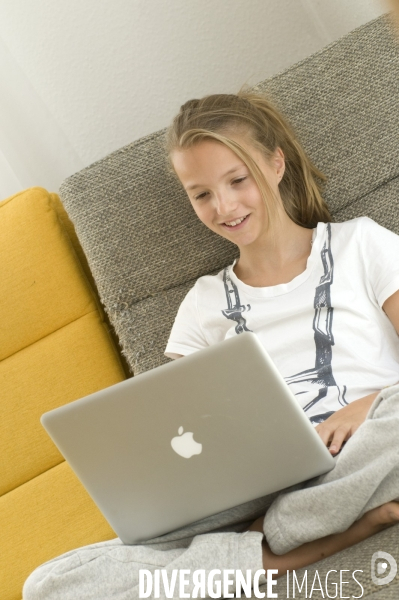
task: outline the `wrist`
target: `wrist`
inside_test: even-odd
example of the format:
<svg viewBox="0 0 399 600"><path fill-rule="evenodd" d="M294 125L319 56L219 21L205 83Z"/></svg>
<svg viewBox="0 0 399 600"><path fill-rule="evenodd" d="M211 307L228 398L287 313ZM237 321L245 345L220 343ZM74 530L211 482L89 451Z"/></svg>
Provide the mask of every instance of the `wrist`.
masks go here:
<svg viewBox="0 0 399 600"><path fill-rule="evenodd" d="M380 391L378 391L361 398L359 400L361 403L367 406L371 406L377 396L379 395Z"/></svg>

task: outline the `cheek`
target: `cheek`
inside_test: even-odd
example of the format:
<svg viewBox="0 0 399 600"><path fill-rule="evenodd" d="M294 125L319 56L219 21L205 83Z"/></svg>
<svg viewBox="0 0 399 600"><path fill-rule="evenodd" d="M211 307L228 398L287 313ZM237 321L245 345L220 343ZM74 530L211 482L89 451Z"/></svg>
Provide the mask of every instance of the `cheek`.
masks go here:
<svg viewBox="0 0 399 600"><path fill-rule="evenodd" d="M205 225L209 224L208 223L205 210L199 206L191 202L191 206L192 206L194 211L197 216L198 219Z"/></svg>
<svg viewBox="0 0 399 600"><path fill-rule="evenodd" d="M260 191L256 185L254 184L251 188L249 192L248 197L251 202L255 204L258 204L263 203L262 197Z"/></svg>
<svg viewBox="0 0 399 600"><path fill-rule="evenodd" d="M256 209L258 213L262 214L264 213L266 209L264 201L260 192L257 188L252 190L250 195L248 197L248 203L252 208Z"/></svg>
<svg viewBox="0 0 399 600"><path fill-rule="evenodd" d="M206 205L199 205L201 204L191 202L193 209L200 221L207 225L209 225L208 224L210 220L210 213L209 209L207 209Z"/></svg>

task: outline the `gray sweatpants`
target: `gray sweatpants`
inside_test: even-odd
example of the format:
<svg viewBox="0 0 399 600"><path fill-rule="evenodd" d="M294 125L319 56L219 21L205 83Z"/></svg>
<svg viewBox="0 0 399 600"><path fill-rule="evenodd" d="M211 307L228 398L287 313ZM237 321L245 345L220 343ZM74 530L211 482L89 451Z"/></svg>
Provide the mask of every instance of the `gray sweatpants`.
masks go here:
<svg viewBox="0 0 399 600"><path fill-rule="evenodd" d="M399 499L399 384L382 391L375 400L366 419L335 459L335 468L326 474L278 493L241 505L140 545L125 545L118 539L86 546L67 553L42 565L31 574L25 583L23 593L24 600L129 600L139 598L139 569L165 569L169 577L173 569L204 570L209 573L213 569L252 570L252 577L258 569L262 569L261 533L246 531L246 527L265 512L264 531L268 544L274 553L281 554L312 540L345 530L366 512L388 501ZM180 598L177 586L174 598Z"/></svg>

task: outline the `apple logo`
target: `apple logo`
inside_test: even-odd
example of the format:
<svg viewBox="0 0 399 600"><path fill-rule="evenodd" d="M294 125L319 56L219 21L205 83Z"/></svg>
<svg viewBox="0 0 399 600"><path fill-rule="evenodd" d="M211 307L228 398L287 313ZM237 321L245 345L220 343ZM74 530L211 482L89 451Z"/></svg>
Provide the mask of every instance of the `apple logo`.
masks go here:
<svg viewBox="0 0 399 600"><path fill-rule="evenodd" d="M179 436L174 437L171 441L171 445L174 451L179 455L185 458L190 458L194 455L202 453L202 444L196 442L193 438L193 432L187 432L183 434L183 428L181 425L178 430Z"/></svg>

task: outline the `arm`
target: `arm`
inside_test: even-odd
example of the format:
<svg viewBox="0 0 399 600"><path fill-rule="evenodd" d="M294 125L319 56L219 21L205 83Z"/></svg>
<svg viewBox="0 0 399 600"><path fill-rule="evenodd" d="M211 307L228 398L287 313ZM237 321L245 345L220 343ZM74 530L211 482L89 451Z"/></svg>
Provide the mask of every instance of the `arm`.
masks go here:
<svg viewBox="0 0 399 600"><path fill-rule="evenodd" d="M342 446L343 442L347 441L355 432L365 419L367 415L372 403L377 396L379 391L352 402L335 413L324 422L317 426L316 429L324 443L328 446L331 454L334 455L338 453ZM394 326L399 336L399 291L395 291L384 303L382 308Z"/></svg>
<svg viewBox="0 0 399 600"><path fill-rule="evenodd" d="M399 336L399 289L387 299L384 303L382 308L392 323Z"/></svg>

